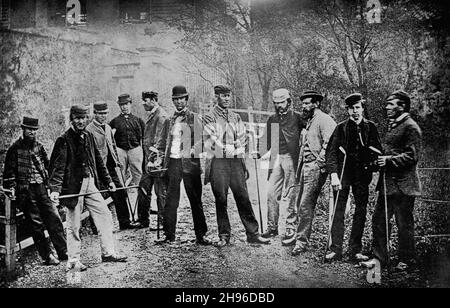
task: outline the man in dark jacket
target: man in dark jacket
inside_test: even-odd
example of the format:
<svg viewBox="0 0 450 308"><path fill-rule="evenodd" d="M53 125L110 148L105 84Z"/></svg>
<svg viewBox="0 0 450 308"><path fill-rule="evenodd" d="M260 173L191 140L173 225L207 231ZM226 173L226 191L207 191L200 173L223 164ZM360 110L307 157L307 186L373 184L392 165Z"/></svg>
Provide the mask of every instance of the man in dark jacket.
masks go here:
<svg viewBox="0 0 450 308"><path fill-rule="evenodd" d="M398 254L399 262L396 267L399 270L405 270L414 262L415 254L414 231L414 220L413 213L415 198L421 195L421 185L418 175L417 168L422 146L422 133L420 127L411 117L409 113L411 103L409 95L403 91L396 91L387 97L385 107L389 121L389 129L382 143L385 155L379 157L377 161L378 166L382 168L385 175L385 183L383 183L383 176L380 176L377 188L380 192L372 219L373 237L373 256L379 260L382 266L387 266L389 262L386 229L386 216L384 196L387 196L388 221L394 214L398 230ZM376 260L370 260L363 264L369 267L374 266ZM386 193L382 192L386 186Z"/></svg>
<svg viewBox="0 0 450 308"><path fill-rule="evenodd" d="M76 105L71 107L70 112L71 127L61 136L57 138L50 160L50 197L52 201L57 202L61 196L75 194L89 194L85 196L66 198L61 198L61 204L67 208L66 216L69 260L67 264L67 269L78 268L82 271L88 268L80 262L81 246L80 230L81 224L81 210L86 206L95 223L100 235L103 262L126 262L126 257L118 256L114 247L113 228L112 216L103 197L98 191L97 187L106 186L112 191L117 190L105 166L101 155L95 143L93 135L85 129L88 121L88 107Z"/></svg>
<svg viewBox="0 0 450 308"><path fill-rule="evenodd" d="M273 103L275 107L276 113L267 120L265 133L263 142L267 140L267 148L270 152L266 153L271 156L269 168L269 189L267 195L268 219L268 230L262 236L266 238L272 237L278 235L279 204L283 187L288 188L295 184L295 176L297 168L299 155L299 143L301 132L305 125L303 120L301 114L291 109L292 100L288 89L278 89L273 92ZM295 234L297 220L296 205L296 198L289 196L289 201L287 211L285 239L292 238ZM272 140L272 128L278 129L278 136L277 140Z"/></svg>
<svg viewBox="0 0 450 308"><path fill-rule="evenodd" d="M377 156L377 152L381 153L380 139L375 124L363 117L365 101L360 93L354 93L345 98L345 102L349 118L337 125L330 139L326 152L327 171L331 174L331 184L335 192L339 190L338 198L334 212L334 218L331 229L331 253L326 255L326 261L340 260L342 256L342 248L344 233L344 215L351 186L355 201L355 210L349 242L349 254L351 258L361 261L367 261L368 257L362 255L362 239L366 218L369 189L369 185L372 179L373 166ZM345 168L343 168L345 158ZM342 173L342 179L339 178Z"/></svg>
<svg viewBox="0 0 450 308"><path fill-rule="evenodd" d="M96 102L94 105L94 118L92 122L88 124L86 130L92 133L98 149L102 157L104 163L116 187L119 188L124 185L120 179L117 171L120 165L115 142L111 127L106 122L109 111L108 106L106 102ZM127 203L127 193L124 189L111 193L117 215L120 229L123 230L133 228L130 222L130 214ZM101 190L108 188L106 187L100 187Z"/></svg>
<svg viewBox="0 0 450 308"><path fill-rule="evenodd" d="M190 111L187 105L188 104L189 94L184 86L175 86L172 90L172 99L176 110L168 123L166 134L161 135L158 142L158 150L165 153L164 157L163 168L167 170L168 183L167 186L167 194L163 222L165 237L160 243L169 243L175 241L175 234L177 218L177 210L179 205L180 193L180 184L182 180L189 200L192 212L195 233L198 245L210 245L211 241L205 237L207 230L207 226L202 203L202 194L201 171L199 155L202 146L201 123L198 114Z"/></svg>
<svg viewBox="0 0 450 308"><path fill-rule="evenodd" d="M227 202L229 188L233 193L240 218L245 228L247 236L248 243L270 244L270 240L260 236L258 224L249 197L246 181L248 177L248 172L246 168L244 158L247 139L245 126L239 115L233 112L228 109L231 102L231 89L227 86L223 85L219 85L214 87L217 105L203 118L205 134L208 138L205 142L206 151L208 152L207 157L205 177L205 184L210 182L216 202L217 219L219 235L219 240L217 247L223 247L230 244L231 228L227 211Z"/></svg>
<svg viewBox="0 0 450 308"><path fill-rule="evenodd" d="M47 170L49 162L46 152L42 144L37 141L35 134L39 127L37 118L24 117L22 125L23 137L18 140L8 149L5 161L4 178L4 187L12 190L17 191L17 201L20 207L23 211L31 230L34 243L41 257L46 265L58 265L60 260L67 260L67 248L65 235L61 219L55 206L50 200L47 192L48 180L48 175ZM44 232L47 229L54 247L58 255L59 260L54 257Z"/></svg>
<svg viewBox="0 0 450 308"><path fill-rule="evenodd" d="M164 110L158 104L158 93L153 91L142 93L142 99L144 108L148 112L145 127L143 140L144 158L143 175L140 184L140 189L138 193L138 227L149 227L149 214L151 199L151 193L153 186L157 199L157 204L159 219L163 223L163 212L166 198L167 186L167 182L163 172L158 172L155 166L163 157L160 152L155 152L157 149L157 141L162 136L167 136L166 130L169 125L169 118ZM159 145L165 149L165 144L166 138L160 141L164 143Z"/></svg>

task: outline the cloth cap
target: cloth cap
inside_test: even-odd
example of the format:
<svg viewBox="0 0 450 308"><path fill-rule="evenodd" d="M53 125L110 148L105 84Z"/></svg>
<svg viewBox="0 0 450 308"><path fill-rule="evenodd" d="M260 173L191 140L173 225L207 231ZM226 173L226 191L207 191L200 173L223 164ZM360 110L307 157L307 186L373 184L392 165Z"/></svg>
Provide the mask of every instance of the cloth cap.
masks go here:
<svg viewBox="0 0 450 308"><path fill-rule="evenodd" d="M131 99L130 95L125 93L126 94L122 94L118 96L118 101L116 102L120 105L130 103L132 103L132 99Z"/></svg>
<svg viewBox="0 0 450 308"><path fill-rule="evenodd" d="M109 112L108 105L106 102L100 101L99 102L95 102L93 106L94 108L94 112L98 112L105 113Z"/></svg>
<svg viewBox="0 0 450 308"><path fill-rule="evenodd" d="M81 116L88 116L89 112L89 108L88 106L78 105L73 105L70 110L70 116L71 118Z"/></svg>
<svg viewBox="0 0 450 308"><path fill-rule="evenodd" d="M363 103L366 101L363 98L362 94L358 93L354 93L352 94L351 94L345 98L345 103L347 107L350 107L360 102Z"/></svg>
<svg viewBox="0 0 450 308"><path fill-rule="evenodd" d="M290 94L288 90L283 88L279 89L278 89L273 92L273 102L283 102L290 98Z"/></svg>
<svg viewBox="0 0 450 308"><path fill-rule="evenodd" d="M158 98L158 93L155 91L145 91L143 92L142 93L142 100L144 100L148 98L151 99Z"/></svg>
<svg viewBox="0 0 450 308"><path fill-rule="evenodd" d="M227 94L231 93L231 90L228 86L224 85L216 85L214 88L214 92L216 95L223 94Z"/></svg>

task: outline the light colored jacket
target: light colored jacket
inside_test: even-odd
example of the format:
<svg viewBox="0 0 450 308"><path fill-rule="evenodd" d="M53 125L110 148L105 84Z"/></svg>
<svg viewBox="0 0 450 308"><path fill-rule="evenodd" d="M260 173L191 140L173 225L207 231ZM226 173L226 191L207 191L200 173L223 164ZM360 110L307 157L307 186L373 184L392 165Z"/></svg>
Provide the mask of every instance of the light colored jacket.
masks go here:
<svg viewBox="0 0 450 308"><path fill-rule="evenodd" d="M116 166L119 166L119 161L116 146L111 127L107 124L105 124L105 131L99 124L99 123L94 120L86 126L86 130L92 133L94 137L99 151L103 161L105 165L107 165L108 153L108 149L109 147L109 152L113 158Z"/></svg>

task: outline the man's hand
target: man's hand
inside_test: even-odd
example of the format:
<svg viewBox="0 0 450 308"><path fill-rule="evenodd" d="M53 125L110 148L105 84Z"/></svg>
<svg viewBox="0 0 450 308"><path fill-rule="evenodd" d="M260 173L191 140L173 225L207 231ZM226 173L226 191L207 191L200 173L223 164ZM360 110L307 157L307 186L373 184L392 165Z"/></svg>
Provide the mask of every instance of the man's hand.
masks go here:
<svg viewBox="0 0 450 308"><path fill-rule="evenodd" d="M109 191L114 192L116 191L116 187L114 183L112 181L111 184L110 182L108 186L109 190Z"/></svg>
<svg viewBox="0 0 450 308"><path fill-rule="evenodd" d="M10 191L6 191L4 192L8 197L10 199L14 199L15 197L15 189L16 188L12 187L8 190Z"/></svg>
<svg viewBox="0 0 450 308"><path fill-rule="evenodd" d="M385 167L386 165L387 160L391 157L389 156L379 156L376 162L379 167Z"/></svg>
<svg viewBox="0 0 450 308"><path fill-rule="evenodd" d="M333 190L337 191L338 190L342 189L342 186L337 174L338 173L332 173L331 176L331 184L333 188Z"/></svg>
<svg viewBox="0 0 450 308"><path fill-rule="evenodd" d="M59 192L51 192L50 195L50 199L51 201L56 203L59 202L59 196L60 196Z"/></svg>

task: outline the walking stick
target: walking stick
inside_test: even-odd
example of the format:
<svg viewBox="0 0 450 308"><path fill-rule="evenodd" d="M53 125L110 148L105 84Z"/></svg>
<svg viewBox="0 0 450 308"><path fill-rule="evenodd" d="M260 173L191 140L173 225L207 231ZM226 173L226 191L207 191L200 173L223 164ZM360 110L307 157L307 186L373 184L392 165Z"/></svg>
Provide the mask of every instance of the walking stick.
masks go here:
<svg viewBox="0 0 450 308"><path fill-rule="evenodd" d="M336 194L336 198L334 201L334 205L332 211L331 223L329 225L329 230L327 238L327 242L323 259L324 263L326 261L326 257L329 247L331 239L331 232L332 226L334 222L335 213L338 201L340 189L339 188ZM345 149L341 146L340 145L339 149L344 155L343 165L342 168L340 176L340 183L342 183L346 162L347 155Z"/></svg>
<svg viewBox="0 0 450 308"><path fill-rule="evenodd" d="M383 187L385 214L385 218L386 238L386 243L387 255L388 263L390 259L389 244L389 228L388 209L387 201L386 182L386 171L385 168L382 172Z"/></svg>
<svg viewBox="0 0 450 308"><path fill-rule="evenodd" d="M128 192L126 192L127 202L128 207L130 212L131 212L132 218L132 222L135 223L136 223L135 217L135 213L132 208L131 202L129 198ZM116 167L119 169L122 180L123 185L125 186L125 178L121 168L120 167Z"/></svg>
<svg viewBox="0 0 450 308"><path fill-rule="evenodd" d="M260 197L259 181L258 174L257 162L256 158L254 158L255 168L256 179L257 189L258 200L259 210L260 223L261 233L264 233L262 217L262 213Z"/></svg>
<svg viewBox="0 0 450 308"><path fill-rule="evenodd" d="M110 192L110 190L108 189L106 190L102 190L94 192L83 193L79 194L72 194L59 196L58 200L59 199L62 199L73 198L77 197L86 196L99 193ZM124 190L140 187L137 185L133 186L131 186L118 188L115 191Z"/></svg>

